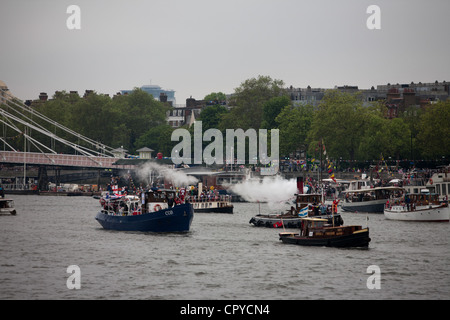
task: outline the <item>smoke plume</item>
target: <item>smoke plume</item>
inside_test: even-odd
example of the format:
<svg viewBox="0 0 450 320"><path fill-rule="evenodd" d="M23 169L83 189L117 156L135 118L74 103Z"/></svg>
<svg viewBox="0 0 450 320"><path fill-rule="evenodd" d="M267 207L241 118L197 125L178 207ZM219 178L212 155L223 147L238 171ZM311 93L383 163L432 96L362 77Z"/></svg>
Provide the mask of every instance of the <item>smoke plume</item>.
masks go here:
<svg viewBox="0 0 450 320"><path fill-rule="evenodd" d="M267 202L271 208L279 207L279 206L290 202L293 198L295 193L297 193L296 179L287 180L277 176L275 177L266 177L262 180L252 180L250 179L238 184L230 186L230 189L235 193L239 195L247 201L252 202Z"/></svg>
<svg viewBox="0 0 450 320"><path fill-rule="evenodd" d="M199 181L195 177L187 175L186 173L154 163L146 163L138 168L136 171L137 176L142 180L147 181L150 183L149 178L152 174L155 176L161 176L165 179L171 181L174 186L181 187L190 185L195 184Z"/></svg>

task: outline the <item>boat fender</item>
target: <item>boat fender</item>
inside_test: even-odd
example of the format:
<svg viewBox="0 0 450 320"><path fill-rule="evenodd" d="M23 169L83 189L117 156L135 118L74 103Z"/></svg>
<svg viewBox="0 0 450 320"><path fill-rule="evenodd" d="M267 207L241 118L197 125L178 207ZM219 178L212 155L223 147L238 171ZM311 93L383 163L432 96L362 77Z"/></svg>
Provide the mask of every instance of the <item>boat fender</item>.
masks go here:
<svg viewBox="0 0 450 320"><path fill-rule="evenodd" d="M154 206L154 211L160 211L162 209L161 205L157 204Z"/></svg>
<svg viewBox="0 0 450 320"><path fill-rule="evenodd" d="M272 225L268 220L265 224L266 227L272 227Z"/></svg>

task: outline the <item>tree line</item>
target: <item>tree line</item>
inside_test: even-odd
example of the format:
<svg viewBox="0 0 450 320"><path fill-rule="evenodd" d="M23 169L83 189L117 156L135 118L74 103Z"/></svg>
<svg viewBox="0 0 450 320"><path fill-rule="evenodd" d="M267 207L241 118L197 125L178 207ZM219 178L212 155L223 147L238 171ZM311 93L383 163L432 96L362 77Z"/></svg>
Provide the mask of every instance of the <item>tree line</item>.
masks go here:
<svg viewBox="0 0 450 320"><path fill-rule="evenodd" d="M226 129L280 129L280 156L291 157L301 152L305 152L311 157L317 157L320 152L319 147L322 143L326 146L327 155L332 159L367 161L379 159L382 155L385 159L405 160L424 159L450 159L450 101L443 101L421 108L411 107L394 119L387 119L384 101L371 102L367 107L360 95L342 92L337 90L328 90L316 108L310 104L293 105L282 80L273 79L269 76L260 76L243 81L227 102L229 109L221 104L206 106L202 111L198 120L202 121L204 131L214 127L224 133ZM135 88L130 94L111 97L94 92L83 98L74 93L56 92L52 99L33 107L39 112L61 124L83 135L112 147L123 147L131 153L142 147L148 147L169 157L176 142L171 142L171 135L174 129L167 122L167 113L171 109L170 105L160 102L141 89ZM8 128L4 128L3 133L4 139L9 139L8 143L19 148L24 145L22 138ZM205 100L222 101L225 97L224 93L213 93L205 96ZM65 139L65 134L56 127L48 129ZM59 146L59 153L74 153L65 146ZM36 137L44 141L48 137ZM48 146L53 142L47 141Z"/></svg>
<svg viewBox="0 0 450 320"><path fill-rule="evenodd" d="M203 122L203 130L213 127L223 130L230 128L234 129L241 128L245 130L251 128L280 129L280 155L287 157L305 153L316 160L324 144L329 158L337 160L368 161L384 159L401 160L448 160L450 156L450 100L428 105L424 108L410 107L394 119L386 119L387 110L384 101L376 101L365 104L360 93L348 93L337 90L328 90L316 108L312 104L293 105L282 80L275 80L268 76L260 76L245 81L236 89L229 103L232 107L229 111L221 106L207 107L202 113L200 118Z"/></svg>

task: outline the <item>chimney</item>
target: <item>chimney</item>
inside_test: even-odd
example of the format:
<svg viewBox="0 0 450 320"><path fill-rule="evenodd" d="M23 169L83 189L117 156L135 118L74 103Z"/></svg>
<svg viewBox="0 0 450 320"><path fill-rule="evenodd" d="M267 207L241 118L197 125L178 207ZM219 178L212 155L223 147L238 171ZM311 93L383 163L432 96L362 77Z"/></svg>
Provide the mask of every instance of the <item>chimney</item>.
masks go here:
<svg viewBox="0 0 450 320"><path fill-rule="evenodd" d="M303 194L303 177L297 177L297 193L299 194Z"/></svg>
<svg viewBox="0 0 450 320"><path fill-rule="evenodd" d="M159 100L164 103L167 102L168 97L167 96L165 93L161 92L160 94L160 98Z"/></svg>
<svg viewBox="0 0 450 320"><path fill-rule="evenodd" d="M190 98L186 99L186 106L187 108L194 107L195 107L195 104L196 100L191 96Z"/></svg>
<svg viewBox="0 0 450 320"><path fill-rule="evenodd" d="M43 92L41 92L39 96L39 100L43 101L47 101L48 100L48 96L47 93Z"/></svg>

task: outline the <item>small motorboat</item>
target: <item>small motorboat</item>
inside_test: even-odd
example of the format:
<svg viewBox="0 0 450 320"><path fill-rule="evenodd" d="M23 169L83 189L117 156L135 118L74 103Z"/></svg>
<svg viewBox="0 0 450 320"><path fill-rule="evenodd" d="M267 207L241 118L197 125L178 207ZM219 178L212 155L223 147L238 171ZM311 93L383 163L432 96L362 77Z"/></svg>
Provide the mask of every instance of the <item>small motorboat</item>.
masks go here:
<svg viewBox="0 0 450 320"><path fill-rule="evenodd" d="M364 228L355 225L334 227L327 225L327 219L313 218L308 217L303 219L299 235L292 232L283 232L279 233L279 238L283 243L307 246L314 246L337 247L343 248L352 247L368 247L369 243L371 240L369 236L369 228Z"/></svg>
<svg viewBox="0 0 450 320"><path fill-rule="evenodd" d="M17 213L15 209L14 200L10 199L2 198L0 198L0 214L5 214L16 215L16 213Z"/></svg>

